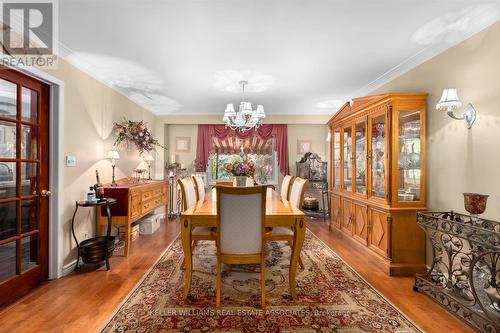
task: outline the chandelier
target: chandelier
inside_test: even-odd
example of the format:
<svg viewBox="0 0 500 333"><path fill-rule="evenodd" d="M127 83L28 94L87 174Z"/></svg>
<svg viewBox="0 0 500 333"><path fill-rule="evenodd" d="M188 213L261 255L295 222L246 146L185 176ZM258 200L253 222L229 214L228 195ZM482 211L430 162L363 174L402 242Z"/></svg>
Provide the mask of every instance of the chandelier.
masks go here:
<svg viewBox="0 0 500 333"><path fill-rule="evenodd" d="M223 117L223 121L226 125L226 127L243 132L247 131L253 128L258 128L262 123L262 119L266 117L265 114L263 105L258 105L256 110L252 110L252 103L245 101L245 87L248 83L248 81L240 81L239 83L242 87L242 100L239 107L239 111L235 111L233 104L227 104Z"/></svg>

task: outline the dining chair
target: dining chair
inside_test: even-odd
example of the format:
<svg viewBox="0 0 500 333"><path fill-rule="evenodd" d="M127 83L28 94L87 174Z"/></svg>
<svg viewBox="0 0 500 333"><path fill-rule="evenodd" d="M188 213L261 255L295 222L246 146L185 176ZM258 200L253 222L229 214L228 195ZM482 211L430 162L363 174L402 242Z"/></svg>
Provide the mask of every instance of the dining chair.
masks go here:
<svg viewBox="0 0 500 333"><path fill-rule="evenodd" d="M181 190L183 209L184 212L193 206L199 201L197 192L195 188L194 181L191 177L187 177L178 180L178 184ZM216 240L216 236L213 229L209 227L195 227L191 229L191 237L193 244L191 250L193 250L197 242L201 240Z"/></svg>
<svg viewBox="0 0 500 333"><path fill-rule="evenodd" d="M216 306L219 307L221 302L222 274L221 272L223 264L260 264L261 282L261 305L264 309L266 303L265 284L265 256L266 234L265 223L267 186L237 187L216 186L217 204L217 218L216 239L217 249Z"/></svg>
<svg viewBox="0 0 500 333"><path fill-rule="evenodd" d="M203 200L205 197L205 185L201 176L197 175L193 175L192 177L195 187L197 195L197 201Z"/></svg>
<svg viewBox="0 0 500 333"><path fill-rule="evenodd" d="M302 211L302 206L304 198L304 194L308 183L308 181L297 176L293 181L289 194L289 198L288 202L293 205ZM290 247L293 248L294 231L293 228L285 227L274 227L271 231L267 238L267 239L277 241L287 241ZM299 255L299 264L302 269L304 269L304 265ZM283 187L282 190L283 193Z"/></svg>
<svg viewBox="0 0 500 333"><path fill-rule="evenodd" d="M281 186L280 195L281 193L281 198L284 200L288 200L289 198L291 188L292 182L293 184L294 177L290 175L286 175L283 179Z"/></svg>

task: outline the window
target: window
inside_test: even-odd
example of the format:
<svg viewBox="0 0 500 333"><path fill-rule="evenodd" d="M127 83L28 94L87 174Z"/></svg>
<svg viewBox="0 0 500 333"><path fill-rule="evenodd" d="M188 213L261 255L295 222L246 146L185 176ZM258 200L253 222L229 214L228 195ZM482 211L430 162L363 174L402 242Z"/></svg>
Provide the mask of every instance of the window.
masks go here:
<svg viewBox="0 0 500 333"><path fill-rule="evenodd" d="M255 164L255 181L260 184L272 183L276 184L278 179L278 173L277 156L274 150L274 138L272 144L273 149L265 153L247 153L245 156ZM240 159L241 154L221 152L214 151L209 155L209 168L208 172L211 184L218 180L231 180L233 177L225 171L225 165L232 162L236 159Z"/></svg>

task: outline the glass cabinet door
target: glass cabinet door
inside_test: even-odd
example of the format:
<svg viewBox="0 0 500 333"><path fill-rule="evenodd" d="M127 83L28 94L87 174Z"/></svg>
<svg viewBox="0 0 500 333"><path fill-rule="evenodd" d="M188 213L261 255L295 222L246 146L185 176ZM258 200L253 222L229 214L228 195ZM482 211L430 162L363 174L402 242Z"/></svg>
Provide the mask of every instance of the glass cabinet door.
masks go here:
<svg viewBox="0 0 500 333"><path fill-rule="evenodd" d="M340 182L341 160L341 156L340 135L340 131L341 130L337 129L333 131L333 178L334 176L333 182L335 190L340 188Z"/></svg>
<svg viewBox="0 0 500 333"><path fill-rule="evenodd" d="M398 201L420 201L421 153L421 115L419 110L399 110L398 115Z"/></svg>
<svg viewBox="0 0 500 333"><path fill-rule="evenodd" d="M343 169L344 167L343 174L343 189L346 191L352 191L352 165L353 167L352 160L352 127L348 127L343 129Z"/></svg>
<svg viewBox="0 0 500 333"><path fill-rule="evenodd" d="M371 120L371 195L375 197L382 198L386 198L386 138L387 134L386 130L386 119L385 114L373 117Z"/></svg>
<svg viewBox="0 0 500 333"><path fill-rule="evenodd" d="M366 194L366 137L366 122L361 122L356 124L355 129L355 172L356 176L355 180L356 182L355 189L356 193Z"/></svg>

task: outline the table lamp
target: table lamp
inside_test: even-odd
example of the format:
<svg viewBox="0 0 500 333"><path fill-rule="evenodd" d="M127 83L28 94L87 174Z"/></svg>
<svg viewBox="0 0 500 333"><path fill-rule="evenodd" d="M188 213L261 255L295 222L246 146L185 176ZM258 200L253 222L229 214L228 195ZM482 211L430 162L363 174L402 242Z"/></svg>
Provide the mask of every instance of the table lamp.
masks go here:
<svg viewBox="0 0 500 333"><path fill-rule="evenodd" d="M148 167L148 180L152 180L151 173L151 161L154 161L154 156L150 153L148 153L144 158L144 159L147 163Z"/></svg>
<svg viewBox="0 0 500 333"><path fill-rule="evenodd" d="M120 160L120 156L118 152L114 146L112 149L108 151L108 159L112 160L111 161L112 169L112 181L111 186L115 187L117 185L115 181L115 174L116 160Z"/></svg>

